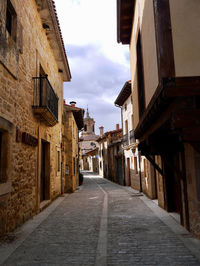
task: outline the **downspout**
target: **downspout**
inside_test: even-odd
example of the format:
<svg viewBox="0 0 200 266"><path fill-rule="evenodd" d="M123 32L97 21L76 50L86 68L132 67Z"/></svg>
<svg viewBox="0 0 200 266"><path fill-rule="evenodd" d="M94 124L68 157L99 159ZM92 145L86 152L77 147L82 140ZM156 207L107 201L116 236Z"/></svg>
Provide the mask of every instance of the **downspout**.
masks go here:
<svg viewBox="0 0 200 266"><path fill-rule="evenodd" d="M140 187L139 192L143 192L142 184L142 180L141 167L141 151L138 151L139 166L139 175Z"/></svg>

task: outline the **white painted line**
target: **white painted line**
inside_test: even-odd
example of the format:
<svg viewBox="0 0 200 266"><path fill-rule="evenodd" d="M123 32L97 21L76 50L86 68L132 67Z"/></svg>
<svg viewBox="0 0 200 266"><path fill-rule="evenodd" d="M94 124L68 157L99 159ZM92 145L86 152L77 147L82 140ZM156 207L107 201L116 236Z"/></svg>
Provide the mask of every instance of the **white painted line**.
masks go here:
<svg viewBox="0 0 200 266"><path fill-rule="evenodd" d="M102 214L100 224L99 236L98 241L97 250L96 255L95 266L106 266L107 264L107 236L108 218L108 193L94 180L92 181L101 189L104 194L104 198L103 205Z"/></svg>

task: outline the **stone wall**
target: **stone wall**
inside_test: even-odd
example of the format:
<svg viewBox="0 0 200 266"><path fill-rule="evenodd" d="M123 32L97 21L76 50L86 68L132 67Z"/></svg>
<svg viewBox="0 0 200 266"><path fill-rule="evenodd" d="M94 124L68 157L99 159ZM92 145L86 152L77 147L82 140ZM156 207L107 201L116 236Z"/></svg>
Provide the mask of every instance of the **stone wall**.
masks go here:
<svg viewBox="0 0 200 266"><path fill-rule="evenodd" d="M41 161L41 139L50 145L49 155L49 173L48 180L49 184L48 199L51 200L60 194L60 172L57 166L57 153L60 149L60 140L62 109L63 87L63 80L61 75L58 71L58 67L47 38L46 33L42 26L41 20L34 0L27 1L13 0L11 2L16 12L18 26L16 34L16 41L14 41L5 28L5 5L7 1L1 1L0 6L0 19L1 25L4 25L1 29L0 41L4 43L4 49L0 53L0 130L3 136L7 138L9 145L3 144L7 161L7 166L5 172L0 180L0 207L1 213L0 226L2 229L0 234L11 231L31 217L40 210L40 183ZM58 122L55 126L51 127L46 126L35 117L32 109L34 92L35 88L32 78L39 75L39 70L40 64L48 76L48 78L55 92L59 98L59 109ZM35 147L20 140L16 141L17 128L19 132L24 132L39 141ZM11 184L9 189L5 190L6 184ZM6 123L11 126L7 128ZM15 58L11 61L10 62L10 58Z"/></svg>
<svg viewBox="0 0 200 266"><path fill-rule="evenodd" d="M64 158L65 164L63 165L64 171L64 191L67 192L74 192L79 184L79 177L78 172L79 174L78 163L78 129L72 112L69 111L64 113L64 132L63 139L64 151L63 149L64 154Z"/></svg>

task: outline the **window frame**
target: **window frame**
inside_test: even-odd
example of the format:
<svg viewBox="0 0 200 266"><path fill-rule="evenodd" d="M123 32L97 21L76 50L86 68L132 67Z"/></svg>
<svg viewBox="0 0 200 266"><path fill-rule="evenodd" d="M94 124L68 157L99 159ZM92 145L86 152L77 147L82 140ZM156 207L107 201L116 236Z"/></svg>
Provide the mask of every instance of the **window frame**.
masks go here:
<svg viewBox="0 0 200 266"><path fill-rule="evenodd" d="M9 0L7 0L6 14L5 21L6 30L11 38L12 38L15 43L17 40L17 14L14 7L13 6L11 1ZM10 20L11 20L8 24L8 14L10 14ZM9 27L8 25L9 23ZM10 26L10 30L9 28Z"/></svg>

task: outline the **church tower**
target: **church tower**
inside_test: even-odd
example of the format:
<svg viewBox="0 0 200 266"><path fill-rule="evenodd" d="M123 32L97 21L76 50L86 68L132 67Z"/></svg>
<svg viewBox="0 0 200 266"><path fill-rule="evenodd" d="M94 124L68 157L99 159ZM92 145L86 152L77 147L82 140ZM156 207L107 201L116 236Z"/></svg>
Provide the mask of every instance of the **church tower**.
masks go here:
<svg viewBox="0 0 200 266"><path fill-rule="evenodd" d="M90 117L89 112L87 107L86 117L84 119L84 129L82 133L82 136L91 135L95 135L95 123L94 119Z"/></svg>
<svg viewBox="0 0 200 266"><path fill-rule="evenodd" d="M100 137L97 135L95 135L95 122L93 118L91 118L87 107L86 117L84 119L84 129L81 133L80 142L80 147L82 155L83 155L88 152L95 149L97 146L98 148L98 143L96 140Z"/></svg>

